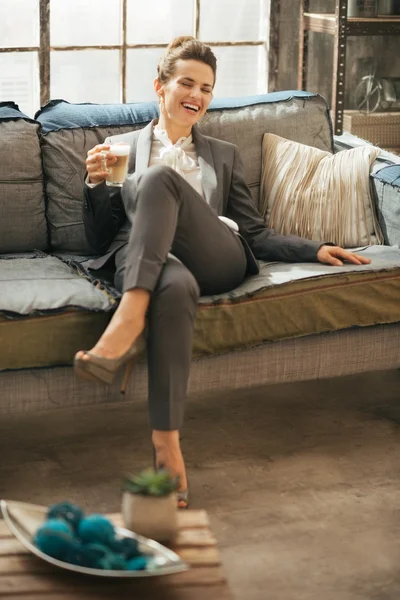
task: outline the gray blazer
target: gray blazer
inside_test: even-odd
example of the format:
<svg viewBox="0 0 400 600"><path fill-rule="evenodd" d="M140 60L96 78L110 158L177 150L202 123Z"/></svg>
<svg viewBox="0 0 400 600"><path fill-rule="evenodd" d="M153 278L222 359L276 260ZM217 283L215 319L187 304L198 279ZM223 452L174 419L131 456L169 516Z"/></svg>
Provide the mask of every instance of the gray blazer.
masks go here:
<svg viewBox="0 0 400 600"><path fill-rule="evenodd" d="M283 236L266 227L263 219L256 208L245 180L242 162L236 146L230 143L203 135L194 127L192 131L193 139L199 162L205 199L218 215L229 217L237 223L247 257L249 273L258 273L259 269L257 259L268 261L303 262L316 261L317 252L323 242L310 241L296 236ZM152 121L144 129L107 138L104 143L126 142L131 146L127 183L122 189L108 187L103 183L92 189L85 185L83 215L85 230L88 241L94 252L104 255L90 263L90 268L101 268L115 252L127 242L131 225L127 218L124 206L124 188L129 189L130 196L135 193L137 177L148 167L151 153L152 133L156 121ZM134 220L134 210L130 214L130 220Z"/></svg>

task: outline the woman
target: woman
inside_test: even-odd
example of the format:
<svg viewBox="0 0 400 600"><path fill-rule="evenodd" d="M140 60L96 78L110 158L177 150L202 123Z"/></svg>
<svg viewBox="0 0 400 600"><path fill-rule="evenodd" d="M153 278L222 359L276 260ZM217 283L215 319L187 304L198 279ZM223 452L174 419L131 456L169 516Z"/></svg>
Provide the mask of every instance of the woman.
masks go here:
<svg viewBox="0 0 400 600"><path fill-rule="evenodd" d="M102 166L102 151L109 149L109 140L88 152L84 212L85 229L89 242L95 251L106 254L91 264L91 268L99 269L111 260L115 261L115 286L123 292L119 306L100 340L89 352L78 352L75 358L75 368L78 374L110 383L121 366L132 363L138 353L143 332L146 326L149 382L149 411L156 465L163 465L179 476L181 487L178 506L187 508L188 500L187 478L179 440L191 359L193 327L199 295L224 293L238 286L247 273L258 273L257 259L287 261L318 261L340 266L344 259L359 265L370 261L335 246L291 236L282 236L267 228L255 207L244 178L242 166L236 147L226 142L201 135L195 126L204 115L211 101L216 75L216 59L210 48L190 37L180 37L171 42L158 66L158 75L154 81L154 89L159 98L160 117L142 130L113 137L113 143L126 142L131 146L128 176L122 188L108 188L104 183L107 173ZM107 167L115 162L117 158L108 156Z"/></svg>

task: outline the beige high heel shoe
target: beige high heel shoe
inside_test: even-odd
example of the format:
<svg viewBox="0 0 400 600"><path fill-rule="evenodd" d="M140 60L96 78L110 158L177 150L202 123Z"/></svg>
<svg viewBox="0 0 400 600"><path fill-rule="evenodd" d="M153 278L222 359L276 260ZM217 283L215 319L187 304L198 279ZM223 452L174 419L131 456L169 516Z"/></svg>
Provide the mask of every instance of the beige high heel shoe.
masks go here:
<svg viewBox="0 0 400 600"><path fill-rule="evenodd" d="M110 359L94 355L90 352L85 352L86 358L75 356L74 361L74 370L77 376L81 378L96 381L100 381L110 385L114 380L117 373L121 367L125 365L125 371L120 389L121 393L125 393L133 367L138 358L144 350L146 345L144 337L140 336L132 345L125 354L115 359Z"/></svg>

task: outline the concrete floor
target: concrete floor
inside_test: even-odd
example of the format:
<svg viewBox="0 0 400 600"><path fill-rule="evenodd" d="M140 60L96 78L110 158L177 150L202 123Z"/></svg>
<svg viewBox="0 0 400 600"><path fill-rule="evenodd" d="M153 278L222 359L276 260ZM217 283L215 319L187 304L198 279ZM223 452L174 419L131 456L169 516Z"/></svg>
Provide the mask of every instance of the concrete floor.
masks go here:
<svg viewBox="0 0 400 600"><path fill-rule="evenodd" d="M193 508L207 508L220 545L224 565L236 599L247 600L392 600L400 597L400 370L338 379L267 387L189 399L182 442L189 472ZM49 504L62 499L69 499L83 505L87 510L118 511L120 475L151 464L146 406L122 403L3 418L0 424L0 497Z"/></svg>

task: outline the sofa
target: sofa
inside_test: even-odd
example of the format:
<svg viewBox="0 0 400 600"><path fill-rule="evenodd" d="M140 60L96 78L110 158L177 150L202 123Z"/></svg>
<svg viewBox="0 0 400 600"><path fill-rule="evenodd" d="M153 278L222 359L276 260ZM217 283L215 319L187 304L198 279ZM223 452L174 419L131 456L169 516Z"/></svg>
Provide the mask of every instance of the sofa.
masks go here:
<svg viewBox="0 0 400 600"><path fill-rule="evenodd" d="M157 113L156 102L125 105L71 104L62 100L53 100L32 117L25 116L13 102L0 102L0 288L0 415L122 400L117 380L112 386L76 380L71 365L76 350L90 348L104 329L120 298L109 272L93 273L83 263L94 254L85 237L82 219L83 186L86 152L106 137L145 126ZM250 277L238 288L227 294L199 298L189 394L339 376L400 367L400 166L393 155L379 156L370 173L378 218L385 238L385 245L367 248L373 263L364 268L345 265L339 269L316 263L262 263L260 275ZM335 149L328 106L321 96L307 92L289 91L258 96L214 101L199 127L202 132L237 144L243 159L246 177L255 203L259 204L262 138L268 132L330 152L341 151L352 143L340 141ZM128 401L145 401L147 391L145 355L137 365L124 398Z"/></svg>

